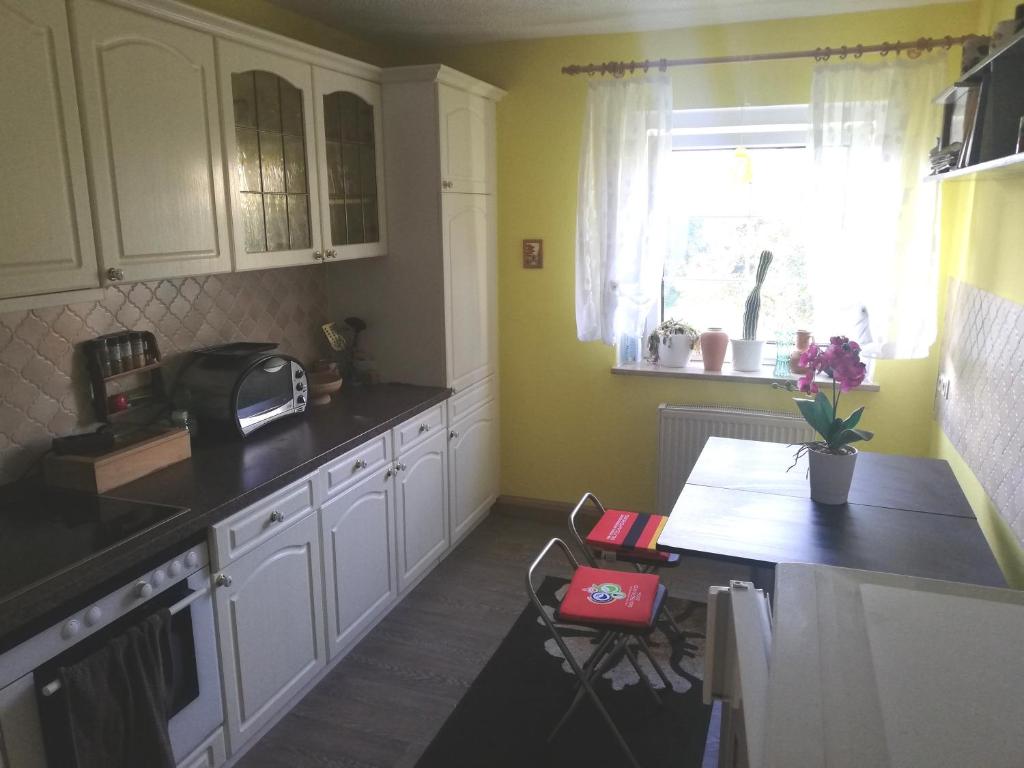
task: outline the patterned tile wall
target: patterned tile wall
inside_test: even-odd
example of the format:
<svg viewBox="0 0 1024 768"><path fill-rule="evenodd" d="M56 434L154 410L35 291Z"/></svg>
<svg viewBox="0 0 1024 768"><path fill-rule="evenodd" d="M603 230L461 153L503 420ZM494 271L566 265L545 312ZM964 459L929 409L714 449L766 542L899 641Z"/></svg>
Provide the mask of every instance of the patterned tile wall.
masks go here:
<svg viewBox="0 0 1024 768"><path fill-rule="evenodd" d="M987 493L1020 542L1024 544L1024 368L1024 307L971 286L954 280L950 286L940 374L949 381L949 398L938 388L936 399L936 413L944 432L974 472Z"/></svg>
<svg viewBox="0 0 1024 768"><path fill-rule="evenodd" d="M194 348L236 340L277 341L282 351L307 362L328 352L318 326L327 321L328 306L322 267L305 267L207 276L131 284L107 288L101 301L0 314L0 483L16 478L49 447L51 436L68 433L93 421L87 371L78 343L99 335L124 329L153 331L165 360L173 367L177 355Z"/></svg>

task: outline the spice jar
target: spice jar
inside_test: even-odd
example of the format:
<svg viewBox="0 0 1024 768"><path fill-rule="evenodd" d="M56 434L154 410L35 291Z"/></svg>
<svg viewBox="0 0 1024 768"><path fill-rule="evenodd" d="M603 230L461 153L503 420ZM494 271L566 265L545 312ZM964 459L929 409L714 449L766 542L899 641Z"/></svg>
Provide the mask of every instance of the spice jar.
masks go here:
<svg viewBox="0 0 1024 768"><path fill-rule="evenodd" d="M132 356L131 342L127 333L118 337L118 343L121 359L122 370L126 371L131 370L135 367Z"/></svg>
<svg viewBox="0 0 1024 768"><path fill-rule="evenodd" d="M107 355L110 367L111 375L120 373L123 371L120 347L117 339L110 339L105 342L107 350Z"/></svg>
<svg viewBox="0 0 1024 768"><path fill-rule="evenodd" d="M133 367L138 368L142 368L147 364L146 359L143 338L141 333L135 332L130 334L130 339L133 362Z"/></svg>
<svg viewBox="0 0 1024 768"><path fill-rule="evenodd" d="M144 350L144 358L147 365L155 363L156 361L155 343L150 336L143 336Z"/></svg>
<svg viewBox="0 0 1024 768"><path fill-rule="evenodd" d="M106 342L101 342L95 345L95 351L102 378L109 377L112 373L108 348Z"/></svg>

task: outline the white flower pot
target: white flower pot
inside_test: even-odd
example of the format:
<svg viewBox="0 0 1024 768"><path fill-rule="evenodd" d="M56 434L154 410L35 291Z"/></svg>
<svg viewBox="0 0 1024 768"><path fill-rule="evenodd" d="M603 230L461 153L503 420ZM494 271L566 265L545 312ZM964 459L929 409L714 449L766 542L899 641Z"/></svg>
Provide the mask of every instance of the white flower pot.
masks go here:
<svg viewBox="0 0 1024 768"><path fill-rule="evenodd" d="M733 355L733 369L742 372L758 372L761 367L764 341L754 340L732 339Z"/></svg>
<svg viewBox="0 0 1024 768"><path fill-rule="evenodd" d="M849 493L855 468L858 451L851 446L847 446L850 453L837 455L818 451L813 449L808 450L810 479L810 494L813 501L828 505L841 505L847 503Z"/></svg>
<svg viewBox="0 0 1024 768"><path fill-rule="evenodd" d="M663 339L659 340L658 360L659 364L665 367L680 368L684 367L688 364L692 351L692 342L688 336L677 334L670 337L667 341Z"/></svg>

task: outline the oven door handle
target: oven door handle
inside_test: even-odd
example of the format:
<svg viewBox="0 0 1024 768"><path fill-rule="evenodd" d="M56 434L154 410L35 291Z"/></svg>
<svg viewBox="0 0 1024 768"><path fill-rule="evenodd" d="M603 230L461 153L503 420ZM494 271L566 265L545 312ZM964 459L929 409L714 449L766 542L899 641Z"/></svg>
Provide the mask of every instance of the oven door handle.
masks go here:
<svg viewBox="0 0 1024 768"><path fill-rule="evenodd" d="M191 606L192 603L201 598L209 594L209 587L203 587L194 591L170 607L169 611L172 616ZM51 696L61 689L61 683L59 679L56 679L41 687L41 693L47 697Z"/></svg>

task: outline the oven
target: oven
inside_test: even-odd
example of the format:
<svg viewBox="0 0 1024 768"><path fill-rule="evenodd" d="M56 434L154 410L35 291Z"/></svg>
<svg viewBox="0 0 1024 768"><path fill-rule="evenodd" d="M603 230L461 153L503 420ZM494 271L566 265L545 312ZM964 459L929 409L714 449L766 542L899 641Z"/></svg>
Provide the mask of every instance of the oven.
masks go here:
<svg viewBox="0 0 1024 768"><path fill-rule="evenodd" d="M169 641L172 674L169 683L171 705L167 728L176 763L180 763L220 730L224 721L207 549L205 543L191 547L78 610L0 656L0 764L6 768L65 768L69 763L56 709L51 702L59 692L58 668L76 663L152 614L165 608L170 612Z"/></svg>

